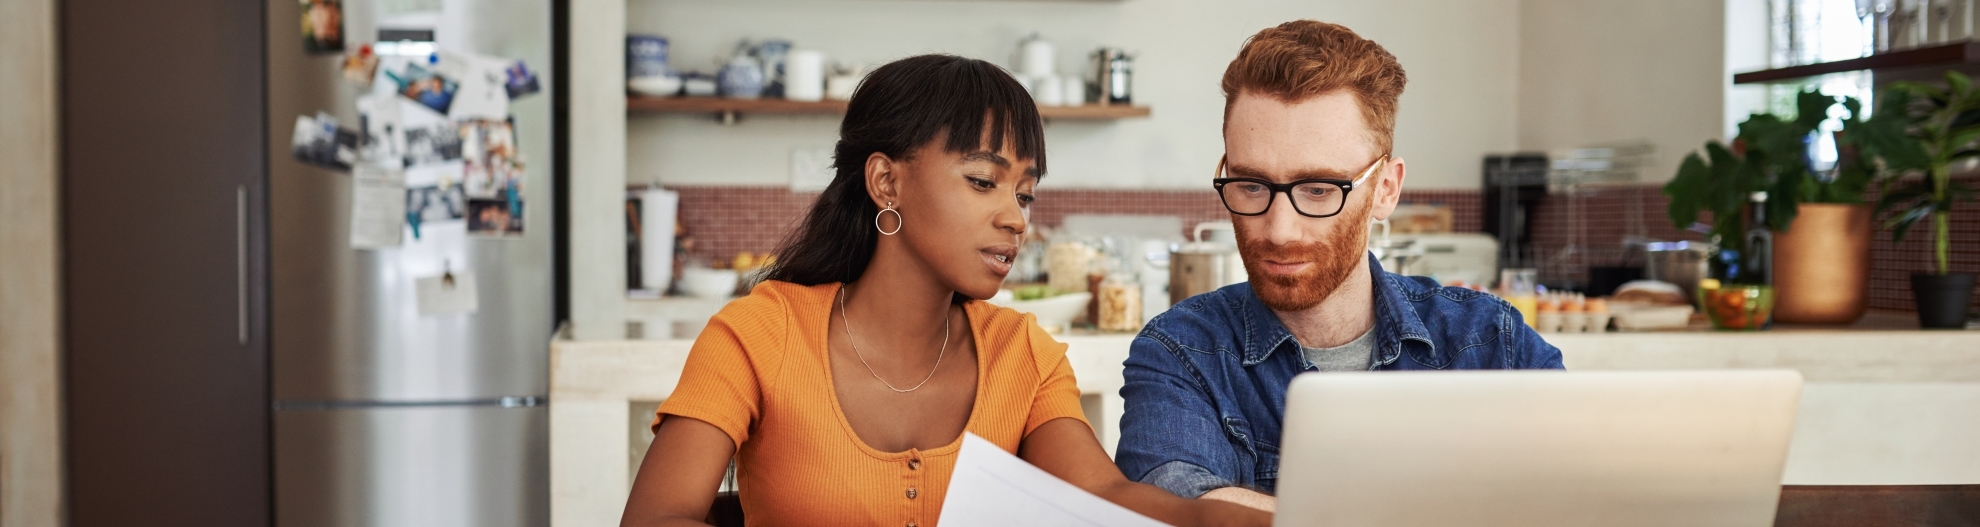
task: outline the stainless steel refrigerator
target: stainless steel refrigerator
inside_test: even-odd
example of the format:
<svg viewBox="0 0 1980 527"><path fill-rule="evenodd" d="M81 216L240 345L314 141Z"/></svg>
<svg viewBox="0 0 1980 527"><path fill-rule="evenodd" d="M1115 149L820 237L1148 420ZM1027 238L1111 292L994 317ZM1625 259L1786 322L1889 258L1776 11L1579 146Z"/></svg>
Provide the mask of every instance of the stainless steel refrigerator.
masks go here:
<svg viewBox="0 0 1980 527"><path fill-rule="evenodd" d="M521 60L537 72L543 92L510 101L516 144L527 163L520 196L527 212L521 237L488 238L468 236L463 221L423 221L416 239L409 230L400 246L381 249L354 249L351 245L352 175L299 162L291 154L290 133L298 116L326 112L348 129L360 126L355 101L369 89L343 79L338 53L308 53L302 43L304 0L268 0L266 25L269 217L275 515L277 526L515 526L548 524L547 354L554 323L552 219L552 0L471 0L385 1L343 0L341 22L347 48L371 41L380 29L431 29L438 48ZM455 273L473 273L479 308L471 314L420 316L415 289L416 279Z"/></svg>

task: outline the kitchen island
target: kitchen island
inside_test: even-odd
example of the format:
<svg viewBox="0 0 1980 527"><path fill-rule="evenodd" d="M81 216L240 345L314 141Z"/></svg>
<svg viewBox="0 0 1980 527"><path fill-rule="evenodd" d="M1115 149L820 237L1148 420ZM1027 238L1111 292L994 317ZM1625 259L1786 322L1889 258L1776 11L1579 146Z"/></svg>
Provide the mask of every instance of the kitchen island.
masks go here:
<svg viewBox="0 0 1980 527"><path fill-rule="evenodd" d="M1901 329L1901 319L1885 316L1848 328L1780 328L1766 332L1736 333L1693 331L1545 335L1548 341L1562 349L1567 368L1578 370L1644 370L1786 368L1799 370L1806 380L1783 481L1787 485L1879 485L1980 484L1980 331L1922 331ZM693 341L686 339L581 342L561 339L551 343L551 459L552 525L561 526L615 524L622 510L633 470L652 435L645 430L653 407L672 391ZM1120 369L1133 335L1076 333L1061 336L1076 374L1086 414L1110 455L1118 438Z"/></svg>

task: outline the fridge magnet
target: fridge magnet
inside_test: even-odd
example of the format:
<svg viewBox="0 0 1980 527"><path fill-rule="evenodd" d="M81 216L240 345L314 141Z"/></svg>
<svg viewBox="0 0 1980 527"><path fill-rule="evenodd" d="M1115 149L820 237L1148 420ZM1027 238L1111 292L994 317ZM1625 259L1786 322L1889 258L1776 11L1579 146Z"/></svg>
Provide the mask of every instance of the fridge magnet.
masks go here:
<svg viewBox="0 0 1980 527"><path fill-rule="evenodd" d="M357 159L358 145L358 136L356 132L338 127L337 120L328 114L319 112L316 116L298 116L292 136L292 154L297 160L307 164L347 172Z"/></svg>
<svg viewBox="0 0 1980 527"><path fill-rule="evenodd" d="M302 8L301 21L301 34L305 51L313 54L336 53L344 50L343 25L343 15L341 7L341 0L299 0Z"/></svg>
<svg viewBox="0 0 1980 527"><path fill-rule="evenodd" d="M465 167L462 179L466 194L471 198L495 198L508 188L520 186L523 170L516 144L512 121L469 120L460 122L460 133L462 144L462 157Z"/></svg>
<svg viewBox="0 0 1980 527"><path fill-rule="evenodd" d="M408 186L405 192L405 207L408 223L425 223L461 220L466 216L467 200L459 185L414 186Z"/></svg>
<svg viewBox="0 0 1980 527"><path fill-rule="evenodd" d="M371 94L356 99L356 105L360 118L360 157L367 162L392 167L404 167L407 149L400 117L401 98L388 94Z"/></svg>
<svg viewBox="0 0 1980 527"><path fill-rule="evenodd" d="M443 115L448 113L454 101L455 94L459 88L459 83L442 75L426 66L409 61L400 72L386 71L386 75L395 83L397 93ZM437 55L432 57L437 60Z"/></svg>
<svg viewBox="0 0 1980 527"><path fill-rule="evenodd" d="M510 65L505 71L506 80L505 86L508 97L513 100L521 97L540 92L540 86L536 72L529 69L523 61L517 60Z"/></svg>
<svg viewBox="0 0 1980 527"><path fill-rule="evenodd" d="M442 78L457 81L449 109L445 111L449 118L457 120L476 119L502 120L508 116L508 97L505 86L507 79L507 60L475 55L447 52L435 54L440 60L432 65L435 73Z"/></svg>
<svg viewBox="0 0 1980 527"><path fill-rule="evenodd" d="M424 165L457 162L462 158L463 148L460 127L454 122L422 105L403 100L398 115L400 128L405 140L403 165L410 167Z"/></svg>
<svg viewBox="0 0 1980 527"><path fill-rule="evenodd" d="M459 314L472 314L478 310L478 297L475 276L472 272L454 272L448 269L442 275L417 278L415 283L417 309L420 316L439 316Z"/></svg>
<svg viewBox="0 0 1980 527"><path fill-rule="evenodd" d="M517 200L513 202L507 199L468 199L467 232L471 235L494 237L520 237L523 233L523 216L521 212L521 202Z"/></svg>
<svg viewBox="0 0 1980 527"><path fill-rule="evenodd" d="M341 68L343 77L348 81L358 86L369 87L376 75L380 60L373 50L371 44L364 44L354 50L348 51L344 54Z"/></svg>
<svg viewBox="0 0 1980 527"><path fill-rule="evenodd" d="M351 206L350 247L357 249L374 249L394 247L402 244L402 237L407 218L406 211L407 204L404 172L400 169L381 167L361 162L353 171L353 190Z"/></svg>

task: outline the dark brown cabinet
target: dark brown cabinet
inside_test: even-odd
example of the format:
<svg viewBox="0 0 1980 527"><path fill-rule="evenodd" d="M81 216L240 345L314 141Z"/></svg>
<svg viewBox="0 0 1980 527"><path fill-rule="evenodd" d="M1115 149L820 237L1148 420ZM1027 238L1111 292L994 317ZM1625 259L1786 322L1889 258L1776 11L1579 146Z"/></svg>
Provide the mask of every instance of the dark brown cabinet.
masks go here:
<svg viewBox="0 0 1980 527"><path fill-rule="evenodd" d="M253 0L116 1L62 2L60 12L64 351L69 525L76 526L259 526L271 523L270 419L266 322L265 104L263 4Z"/></svg>

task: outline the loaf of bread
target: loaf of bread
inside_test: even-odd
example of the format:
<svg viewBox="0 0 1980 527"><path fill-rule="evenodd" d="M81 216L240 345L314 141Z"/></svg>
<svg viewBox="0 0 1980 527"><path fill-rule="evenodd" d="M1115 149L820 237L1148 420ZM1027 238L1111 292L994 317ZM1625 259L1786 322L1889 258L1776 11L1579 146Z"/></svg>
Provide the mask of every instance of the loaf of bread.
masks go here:
<svg viewBox="0 0 1980 527"><path fill-rule="evenodd" d="M1639 280L1626 283L1618 288L1612 298L1614 302L1673 306L1690 305L1690 301L1678 286L1666 282L1645 280Z"/></svg>

